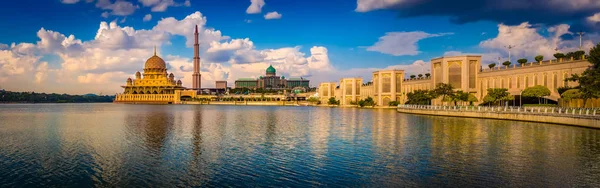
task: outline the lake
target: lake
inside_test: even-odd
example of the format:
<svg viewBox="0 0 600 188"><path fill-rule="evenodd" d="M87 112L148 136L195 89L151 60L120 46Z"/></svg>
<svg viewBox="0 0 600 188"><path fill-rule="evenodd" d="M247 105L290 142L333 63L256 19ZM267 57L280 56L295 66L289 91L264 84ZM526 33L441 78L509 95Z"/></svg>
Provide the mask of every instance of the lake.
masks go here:
<svg viewBox="0 0 600 188"><path fill-rule="evenodd" d="M305 187L309 186L356 187L414 187L419 186L446 187L600 187L600 130L569 126L525 122L412 115L398 113L394 110L315 107L250 106L83 104L0 104L0 187L163 187L186 186L219 187Z"/></svg>

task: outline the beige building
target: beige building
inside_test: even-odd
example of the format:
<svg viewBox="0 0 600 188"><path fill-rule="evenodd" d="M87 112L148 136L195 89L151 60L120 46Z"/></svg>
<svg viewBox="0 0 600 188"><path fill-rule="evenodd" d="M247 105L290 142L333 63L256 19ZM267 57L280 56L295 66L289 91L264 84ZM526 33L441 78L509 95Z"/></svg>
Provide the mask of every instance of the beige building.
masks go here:
<svg viewBox="0 0 600 188"><path fill-rule="evenodd" d="M402 95L402 85L404 78L404 70L382 70L373 72L373 98L378 106L387 106L390 101L397 101Z"/></svg>
<svg viewBox="0 0 600 188"><path fill-rule="evenodd" d="M216 81L215 86L216 89L226 89L227 87L227 81Z"/></svg>
<svg viewBox="0 0 600 188"><path fill-rule="evenodd" d="M350 105L359 101L361 98L360 90L363 83L363 79L361 78L342 78L340 81L339 89L341 94L340 97L340 105Z"/></svg>
<svg viewBox="0 0 600 188"><path fill-rule="evenodd" d="M334 97L335 99L335 91L337 84L338 83L332 82L323 82L325 83L320 83L318 89L318 95L322 104L327 104L329 98Z"/></svg>
<svg viewBox="0 0 600 188"><path fill-rule="evenodd" d="M577 83L563 80L573 74L579 74L586 70L591 64L586 60L553 60L527 63L522 65L501 66L490 69L482 69L481 64L481 56L475 55L461 55L463 56L440 57L431 60L431 75L412 79L405 79L404 70L381 70L372 72L372 82L356 84L362 82L362 78L345 78L340 80L340 85L337 90L335 83L321 83L318 90L322 100L326 103L330 96L340 100L341 104L346 105L353 101L357 101L371 96L379 106L387 106L390 101L397 101L402 104L407 101L407 94L416 90L433 90L438 83L444 83L452 85L455 89L472 93L480 102L487 93L487 88L507 88L512 95L520 95L525 88L540 85L548 87L553 93L547 99L554 100L560 98L557 88L567 86L577 86ZM434 99L431 104L438 105L442 104L441 99ZM327 91L326 96L322 95Z"/></svg>

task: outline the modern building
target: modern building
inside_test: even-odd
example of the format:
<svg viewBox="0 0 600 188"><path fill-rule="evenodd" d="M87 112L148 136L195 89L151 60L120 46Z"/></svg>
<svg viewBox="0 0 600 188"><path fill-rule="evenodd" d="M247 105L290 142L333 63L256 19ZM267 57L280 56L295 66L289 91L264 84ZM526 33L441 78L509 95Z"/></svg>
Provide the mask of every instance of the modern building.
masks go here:
<svg viewBox="0 0 600 188"><path fill-rule="evenodd" d="M193 68L192 80L193 82L192 88L195 90L200 90L201 88L201 77L200 70L201 64L199 54L199 38L198 27L196 24L195 28L195 32L194 34L195 38L194 49Z"/></svg>
<svg viewBox="0 0 600 188"><path fill-rule="evenodd" d="M335 91L337 84L336 82L325 82L319 84L318 91L319 100L320 100L322 104L327 104L329 98L334 97L335 99Z"/></svg>
<svg viewBox="0 0 600 188"><path fill-rule="evenodd" d="M235 88L245 88L254 89L258 88L279 90L286 89L292 89L298 87L309 88L309 80L301 77L299 78L293 78L287 79L283 76L276 76L276 70L273 66L269 66L266 70L264 76L260 76L258 79L250 78L240 78L235 81Z"/></svg>
<svg viewBox="0 0 600 188"><path fill-rule="evenodd" d="M215 86L217 89L226 89L227 87L227 81L216 81Z"/></svg>
<svg viewBox="0 0 600 188"><path fill-rule="evenodd" d="M332 86L333 82L320 83L318 91L322 101L326 98L334 97L344 104L370 97L374 99L378 106L387 106L390 101L397 101L402 104L407 102L407 94L416 90L433 90L438 83L451 84L455 89L471 93L480 101L486 96L488 88L506 88L513 96L520 96L525 88L541 85L548 87L551 91L551 95L546 99L557 100L560 96L557 88L567 86L577 86L576 82L563 81L573 74L581 74L592 64L583 57L579 61L572 58L567 60L554 60L526 63L521 65L501 66L490 69L482 69L481 64L481 56L475 55L464 55L435 58L431 60L431 76L407 79L403 70L381 70L372 72L372 81L359 85L359 98L345 93L353 90L348 89L350 85L345 81L359 80L355 78L345 78L341 80L339 86ZM432 104L437 105L444 104L440 99L433 99ZM331 88L335 88L332 93Z"/></svg>

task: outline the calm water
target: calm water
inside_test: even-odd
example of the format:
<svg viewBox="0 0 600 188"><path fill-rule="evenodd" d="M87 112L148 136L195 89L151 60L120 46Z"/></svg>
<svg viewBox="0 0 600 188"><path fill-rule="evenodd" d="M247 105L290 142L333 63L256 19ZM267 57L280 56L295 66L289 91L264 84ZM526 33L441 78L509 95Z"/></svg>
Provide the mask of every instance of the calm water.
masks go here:
<svg viewBox="0 0 600 188"><path fill-rule="evenodd" d="M161 187L184 186L206 186L211 187L234 186L306 187L311 186L367 186L371 187L398 186L408 187L421 186L563 187L574 186L600 187L600 130L566 126L508 121L419 116L396 113L392 110L296 107L167 105L69 104L38 104L34 105L0 105L0 187L62 186L79 187L148 186Z"/></svg>

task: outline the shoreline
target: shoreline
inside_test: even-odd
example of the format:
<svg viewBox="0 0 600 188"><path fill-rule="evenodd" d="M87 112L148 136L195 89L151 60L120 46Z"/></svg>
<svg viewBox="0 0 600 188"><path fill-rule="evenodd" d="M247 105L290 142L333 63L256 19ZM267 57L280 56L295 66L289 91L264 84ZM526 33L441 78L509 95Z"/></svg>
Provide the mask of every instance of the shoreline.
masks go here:
<svg viewBox="0 0 600 188"><path fill-rule="evenodd" d="M528 122L545 123L563 125L582 127L587 128L600 129L600 118L596 117L576 116L549 114L530 114L522 113L500 112L478 111L449 111L430 109L420 109L398 108L397 112L401 113L421 115L438 116L452 117L467 118L490 119L502 120L517 121Z"/></svg>

